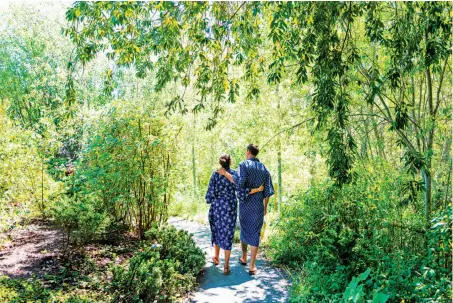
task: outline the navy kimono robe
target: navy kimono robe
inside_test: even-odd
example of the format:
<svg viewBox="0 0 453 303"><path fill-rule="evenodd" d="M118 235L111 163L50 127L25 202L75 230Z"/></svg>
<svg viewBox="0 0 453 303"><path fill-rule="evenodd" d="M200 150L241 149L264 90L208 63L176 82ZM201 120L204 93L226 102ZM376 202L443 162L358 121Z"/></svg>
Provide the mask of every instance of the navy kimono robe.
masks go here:
<svg viewBox="0 0 453 303"><path fill-rule="evenodd" d="M261 229L263 225L264 215L264 198L270 197L274 194L274 190L270 174L264 165L256 158L251 158L240 163L239 168L237 173L233 175L234 181L238 192L242 192L246 188L256 188L264 184L264 188L263 192L259 192L252 195L239 195L239 216L241 231L240 237L241 241L253 246L259 246Z"/></svg>
<svg viewBox="0 0 453 303"><path fill-rule="evenodd" d="M235 227L236 226L237 210L236 188L234 184L230 182L227 178L215 172L214 172L211 177L205 198L207 203L211 205L209 211L209 221L211 229L211 243L216 245L225 250L231 250ZM248 196L250 189L245 187L238 192L238 196L243 198ZM233 176L237 173L233 170L229 169L227 171Z"/></svg>

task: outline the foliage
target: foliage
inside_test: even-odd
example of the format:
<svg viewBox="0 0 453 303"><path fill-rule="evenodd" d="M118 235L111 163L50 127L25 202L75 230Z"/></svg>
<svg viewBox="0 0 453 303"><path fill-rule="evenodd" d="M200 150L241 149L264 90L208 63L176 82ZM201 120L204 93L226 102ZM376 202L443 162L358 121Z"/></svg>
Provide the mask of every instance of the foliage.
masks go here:
<svg viewBox="0 0 453 303"><path fill-rule="evenodd" d="M269 244L269 256L276 262L290 267L295 275L292 301L314 302L353 300L364 301L382 300L388 295L388 301L443 302L451 297L451 238L451 209L451 80L451 5L439 2L76 2L69 4L12 5L0 13L0 196L0 229L7 228L22 218L49 213L70 235L76 245L98 237L106 230L108 235L116 235L125 228L136 231L142 238L157 223L162 225L170 215L206 218L207 206L202 196L220 153L232 154L234 168L243 159L245 146L252 142L261 146L259 157L271 171L278 197L271 198L269 224L276 218ZM145 287L155 299L162 295L167 301L187 291L179 281L187 281L190 288L200 260L180 261L183 245L177 244L137 255L134 265L140 272L133 290L145 297ZM135 275L127 268L117 268L117 296L131 301L127 279ZM69 266L53 280L65 283L77 276L78 270ZM92 289L105 300L110 300L98 282ZM160 235L171 244L173 231ZM53 293L61 301L73 294ZM167 288L162 288L161 277L171 280Z"/></svg>
<svg viewBox="0 0 453 303"><path fill-rule="evenodd" d="M416 283L416 291L418 296L422 297L425 301L436 302L449 301L452 295L451 275L452 253L452 241L451 237L452 231L452 208L448 207L447 209L442 211L432 219L431 226L427 234L428 244L428 251L427 256L423 261L420 271L420 276Z"/></svg>
<svg viewBox="0 0 453 303"><path fill-rule="evenodd" d="M363 290L364 284L360 284L367 279L370 273L369 267L365 272L361 273L358 277L353 277L351 281L345 291L343 295L343 300L346 302L360 302L364 300L364 295L365 295ZM377 303L384 303L388 301L389 295L375 290L373 292L373 296L372 300L368 300L368 302Z"/></svg>
<svg viewBox="0 0 453 303"><path fill-rule="evenodd" d="M10 303L26 303L30 302L49 303L94 303L103 302L97 300L78 295L72 295L66 296L57 291L46 288L42 282L38 280L29 281L17 279L12 279L5 277L0 277L0 298L1 302Z"/></svg>
<svg viewBox="0 0 453 303"><path fill-rule="evenodd" d="M395 209L390 201L398 196L404 183L399 176L392 176L390 171L386 173L388 180L375 182L367 181L367 176L361 171L363 178L339 191L329 184L314 186L307 192L301 195L290 205L285 206L283 215L277 224L277 230L270 242L270 255L276 262L287 265L301 272L293 294L293 302L329 301L376 302L410 300L421 302L441 302L451 295L451 285L445 282L451 280L451 273L446 269L445 264L451 262L451 226L446 224L451 218L451 208L443 212L441 216L433 220L431 229L425 234L423 227L423 217L416 212L416 206L412 209L400 206ZM424 249L426 238L430 242L428 252ZM374 175L379 180L383 177ZM398 217L405 219L398 221ZM395 217L395 221L388 220ZM430 282L424 283L427 278Z"/></svg>
<svg viewBox="0 0 453 303"><path fill-rule="evenodd" d="M2 63L0 70L0 98L9 100L8 115L24 128L33 129L41 134L47 126L41 122L43 118L50 120L52 124L58 125L62 122L65 112L62 108L64 101L64 86L66 79L64 72L65 61L67 63L70 44L65 37L58 36L58 29L50 26L51 22L34 13L25 16L18 10L13 10L10 15L4 16L7 21L0 37L0 56Z"/></svg>
<svg viewBox="0 0 453 303"><path fill-rule="evenodd" d="M104 209L101 209L100 204L94 197L88 195L80 197L77 194L70 198L69 196L63 195L51 210L51 214L57 225L62 227L66 233L67 237L67 244L81 244L88 243L105 230L109 223L109 219Z"/></svg>
<svg viewBox="0 0 453 303"><path fill-rule="evenodd" d="M177 230L173 227L149 230L146 235L151 239L156 240L158 244L152 242L144 246L143 251L135 255L130 261L127 269L120 266L114 268L112 282L108 289L114 293L114 302L153 302L156 300L160 302L172 302L177 298L194 288L196 277L203 267L205 263L205 258L203 252L198 248L189 234L185 231Z"/></svg>
<svg viewBox="0 0 453 303"><path fill-rule="evenodd" d="M360 99L363 107L370 103L379 110L379 114L371 112L371 116L382 118L399 137L401 143L409 152L423 155L425 165L417 170L423 172L426 195L425 215L428 222L431 212L431 158L438 108L443 100L439 98L450 53L447 47L451 38L450 8L447 4L431 3L301 2L264 3L152 2L127 3L77 2L67 12L66 17L70 24L64 31L78 47L76 59L84 64L95 58L98 53L105 52L108 58L120 66L134 66L140 78L151 72L156 72L155 88L159 91L176 78L186 88L167 103L169 109L188 112L185 94L187 87L192 84L200 96L199 103L192 108L195 113L205 108L209 96L213 99L212 106L213 118L209 119L208 128L212 128L223 108L220 102L235 102L240 83L247 87L246 97L257 97L261 90L259 82L265 74L269 83L279 83L287 76L296 86L311 81L314 89L311 104L318 128L325 126L327 130L329 175L341 186L351 182L355 176L352 172L356 151L356 137L350 123L350 110L354 95L348 92L364 85ZM420 126L423 119L409 118L408 107L414 111L416 99L414 78L425 76L427 96L426 118L431 122L427 127ZM241 66L242 73L229 72L229 66ZM408 137L407 128L416 133L416 138ZM412 94L412 101L407 100L406 94ZM438 79L433 78L432 72L439 74ZM391 94L400 95L395 98L387 97ZM437 99L432 93L437 88ZM357 39L355 35L362 35L363 39ZM365 28L359 25L366 21Z"/></svg>
<svg viewBox="0 0 453 303"><path fill-rule="evenodd" d="M18 303L31 301L40 302L49 302L51 297L50 292L45 289L42 283L36 282L28 283L30 282L23 282L19 280L10 279L6 277L2 277L0 280L0 299L4 302Z"/></svg>
<svg viewBox="0 0 453 303"><path fill-rule="evenodd" d="M144 232L150 228L153 222L164 222L167 216L169 194L166 190L170 181L173 142L171 138L165 137L170 129L166 127L164 119L155 116L152 112L134 107L125 106L119 102L104 110L98 118L92 120L91 131L91 137L82 151L83 155L78 163L78 170L74 182L74 191L84 195L91 194L98 199L100 209L108 214L113 222L118 222L134 228L140 236L144 237Z"/></svg>
<svg viewBox="0 0 453 303"><path fill-rule="evenodd" d="M7 117L5 113L5 106L0 103L0 218L0 231L11 227L23 218L30 218L38 215L42 216L55 197L61 190L61 185L55 182L45 169L44 160L38 145L39 140L33 132L25 130L12 124Z"/></svg>

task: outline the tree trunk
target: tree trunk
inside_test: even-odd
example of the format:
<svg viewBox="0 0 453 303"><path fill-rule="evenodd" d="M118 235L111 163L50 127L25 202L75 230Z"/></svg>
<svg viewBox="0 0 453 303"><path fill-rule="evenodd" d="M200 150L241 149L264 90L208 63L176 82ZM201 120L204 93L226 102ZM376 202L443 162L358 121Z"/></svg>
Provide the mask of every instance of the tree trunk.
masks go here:
<svg viewBox="0 0 453 303"><path fill-rule="evenodd" d="M426 223L428 224L430 223L432 199L432 180L431 173L428 168L422 170L422 176L424 184L425 190L424 194L425 214Z"/></svg>
<svg viewBox="0 0 453 303"><path fill-rule="evenodd" d="M432 185L431 164L431 160L433 149L433 144L435 125L433 102L432 87L432 82L430 69L429 66L426 70L427 86L427 99L429 115L430 124L430 128L428 132L426 150L425 152L426 156L425 162L425 167L422 171L422 175L424 183L425 191L424 196L425 210L425 214L426 224L429 225L430 221L432 205Z"/></svg>
<svg viewBox="0 0 453 303"><path fill-rule="evenodd" d="M41 210L43 217L45 214L44 209L45 211L44 200L44 165L44 154L42 154L41 163Z"/></svg>
<svg viewBox="0 0 453 303"><path fill-rule="evenodd" d="M278 176L278 205L277 204L278 212L279 216L281 212L282 194L282 186L281 165L281 134L279 134L278 137L278 152L277 154ZM278 101L277 112L278 110L279 120L279 127L280 125L280 121L282 121L282 117L280 109L280 99L278 95L279 87L277 83L276 93Z"/></svg>
<svg viewBox="0 0 453 303"><path fill-rule="evenodd" d="M445 142L442 154L441 161L445 163L449 162L450 158L451 158L450 153L451 155L452 136L447 136L447 138Z"/></svg>
<svg viewBox="0 0 453 303"><path fill-rule="evenodd" d="M369 120L367 119L365 119L364 123L365 133L364 131L365 134L362 140L361 145L360 155L362 158L366 158L368 155L368 148L370 151L370 156L373 157L371 147L369 147L369 141L370 143L369 136L370 131L369 128ZM360 112L362 114L363 114L363 110L361 107Z"/></svg>
<svg viewBox="0 0 453 303"><path fill-rule="evenodd" d="M144 238L143 220L143 207L142 202L139 202L139 207L138 205L139 211L138 225L139 233L139 238L142 239Z"/></svg>
<svg viewBox="0 0 453 303"><path fill-rule="evenodd" d="M193 194L195 198L197 194L196 187L196 166L195 155L195 151L194 142L192 142L192 165L193 183Z"/></svg>
<svg viewBox="0 0 453 303"><path fill-rule="evenodd" d="M279 215L281 212L282 194L282 185L281 166L281 142L279 138L278 155L278 211Z"/></svg>
<svg viewBox="0 0 453 303"><path fill-rule="evenodd" d="M193 184L193 191L194 199L197 195L196 182L196 170L195 151L195 145L194 147L195 139L195 122L196 122L195 118L195 114L194 113L193 127L193 131L194 131L192 139L192 166Z"/></svg>

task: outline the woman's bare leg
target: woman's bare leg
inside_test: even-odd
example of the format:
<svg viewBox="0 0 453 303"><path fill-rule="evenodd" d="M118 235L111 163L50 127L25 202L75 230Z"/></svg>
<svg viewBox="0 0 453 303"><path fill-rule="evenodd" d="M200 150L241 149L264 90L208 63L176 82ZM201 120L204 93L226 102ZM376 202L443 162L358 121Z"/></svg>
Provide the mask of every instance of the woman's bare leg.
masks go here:
<svg viewBox="0 0 453 303"><path fill-rule="evenodd" d="M220 247L218 245L214 244L214 256L218 261L219 259Z"/></svg>
<svg viewBox="0 0 453 303"><path fill-rule="evenodd" d="M231 250L226 250L224 251L225 253L225 265L223 266L228 267L229 267L229 261L231 253Z"/></svg>

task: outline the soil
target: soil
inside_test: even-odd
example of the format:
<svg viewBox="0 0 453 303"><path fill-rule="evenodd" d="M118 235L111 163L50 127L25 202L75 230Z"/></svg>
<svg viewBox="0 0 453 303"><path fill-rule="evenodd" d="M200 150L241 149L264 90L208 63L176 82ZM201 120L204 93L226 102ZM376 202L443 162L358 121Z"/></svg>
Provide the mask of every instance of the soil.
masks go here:
<svg viewBox="0 0 453 303"><path fill-rule="evenodd" d="M84 267L87 259L88 258L94 262L97 268L101 269L112 262L116 264L121 264L130 258L138 249L138 239L130 235L125 234L117 238L116 243L108 243L101 241L78 247L66 247L65 243L66 239L64 232L59 228L47 222L39 221L35 221L0 234L0 276L4 275L13 278L28 278L32 276L42 277L48 274L57 275L63 267L68 269L79 270Z"/></svg>
<svg viewBox="0 0 453 303"><path fill-rule="evenodd" d="M35 274L39 276L44 271L53 271L51 267L56 267L55 260L62 248L64 239L64 233L58 228L37 221L25 226L21 226L0 234L0 276L5 275L12 278L26 278Z"/></svg>

